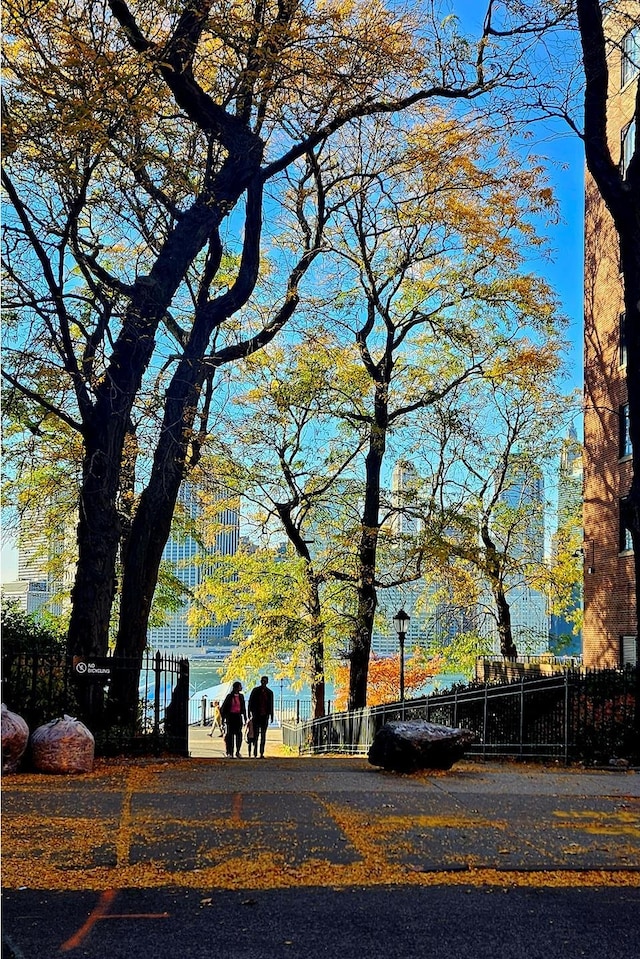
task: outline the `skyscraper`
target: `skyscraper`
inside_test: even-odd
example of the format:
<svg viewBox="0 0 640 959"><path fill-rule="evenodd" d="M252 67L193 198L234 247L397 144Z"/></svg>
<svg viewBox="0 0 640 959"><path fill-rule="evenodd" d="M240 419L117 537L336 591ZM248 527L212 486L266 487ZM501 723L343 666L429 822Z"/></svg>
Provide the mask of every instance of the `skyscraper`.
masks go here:
<svg viewBox="0 0 640 959"><path fill-rule="evenodd" d="M395 511L392 523L392 529L395 535L414 536L419 532L419 523L415 511L415 501L417 489L417 475L414 465L407 460L402 459L397 461L392 473L391 496L392 505Z"/></svg>
<svg viewBox="0 0 640 959"><path fill-rule="evenodd" d="M524 565L544 563L544 480L540 470L533 468L525 475L516 476L501 495L501 500L520 515L515 530L511 532L509 550L514 559ZM548 651L549 633L549 621L545 595L528 584L520 571L515 572L506 577L507 597L510 608L513 639L520 654L537 655Z"/></svg>
<svg viewBox="0 0 640 959"><path fill-rule="evenodd" d="M180 491L179 505L189 522L199 524L198 538L187 533L183 535L176 533L171 535L163 552L163 561L170 565L175 575L190 593L202 582L218 556L235 556L239 542L239 508L224 504L225 493L221 490L209 489L208 494L221 503L221 508L215 512L215 517L210 519L203 509L201 491L189 483L184 483ZM151 649L185 655L201 653L217 648L219 652L228 651L233 627L230 623L214 624L201 628L195 635L187 622L191 601L185 596L178 609L169 612L164 625L150 627L148 631L148 644Z"/></svg>
<svg viewBox="0 0 640 959"><path fill-rule="evenodd" d="M582 446L578 440L575 428L572 426L562 444L558 474L558 498L556 532L552 538L552 553L557 554L560 537L567 536L576 517L582 515L583 485L583 467ZM582 633L574 633L573 626L566 617L552 614L550 624L550 651L561 655L579 655L582 651ZM582 590L581 584L574 589L572 609L579 609L582 604Z"/></svg>
<svg viewBox="0 0 640 959"><path fill-rule="evenodd" d="M18 540L18 562L17 581L2 584L2 597L16 602L22 610L30 614L37 614L44 611L60 616L69 604L69 596L73 578L75 558L75 515L71 516L49 504L26 509L20 517Z"/></svg>

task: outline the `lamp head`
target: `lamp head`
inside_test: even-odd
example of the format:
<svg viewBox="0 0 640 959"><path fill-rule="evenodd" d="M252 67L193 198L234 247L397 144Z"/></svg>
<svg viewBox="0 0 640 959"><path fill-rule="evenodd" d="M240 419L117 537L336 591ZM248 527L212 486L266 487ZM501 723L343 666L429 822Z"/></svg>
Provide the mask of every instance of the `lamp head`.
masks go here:
<svg viewBox="0 0 640 959"><path fill-rule="evenodd" d="M402 608L393 616L393 621L395 630L398 635L402 634L406 634L410 620L409 614Z"/></svg>

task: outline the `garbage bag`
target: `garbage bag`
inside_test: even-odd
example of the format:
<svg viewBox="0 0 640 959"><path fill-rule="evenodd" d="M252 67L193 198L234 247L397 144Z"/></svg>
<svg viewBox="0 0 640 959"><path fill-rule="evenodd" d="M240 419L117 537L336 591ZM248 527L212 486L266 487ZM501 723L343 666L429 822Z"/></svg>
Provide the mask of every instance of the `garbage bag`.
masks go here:
<svg viewBox="0 0 640 959"><path fill-rule="evenodd" d="M75 718L66 715L61 719L56 719L37 728L32 735L31 740L32 759L34 767L39 771L57 773L76 773L91 772L93 768L95 741L91 732L84 724Z"/></svg>
<svg viewBox="0 0 640 959"><path fill-rule="evenodd" d="M16 772L27 747L29 736L29 730L27 724L23 718L17 714L10 711L3 702L1 706L2 767L2 773Z"/></svg>

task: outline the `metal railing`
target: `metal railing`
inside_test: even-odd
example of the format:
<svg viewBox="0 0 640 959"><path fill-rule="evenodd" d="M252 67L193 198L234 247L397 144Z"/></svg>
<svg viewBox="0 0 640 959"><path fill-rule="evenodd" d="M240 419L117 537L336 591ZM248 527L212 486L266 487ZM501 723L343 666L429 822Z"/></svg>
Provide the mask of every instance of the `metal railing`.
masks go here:
<svg viewBox="0 0 640 959"><path fill-rule="evenodd" d="M469 755L488 757L554 758L566 761L607 762L615 756L640 760L640 741L636 726L636 677L634 669L583 671L568 670L550 677L524 677L507 684L476 684L416 699L330 715L312 722L285 725L282 732L285 745L300 753L332 753L365 754L379 729L388 721L400 719L422 719L438 724L469 729L476 734L476 742L467 749Z"/></svg>
<svg viewBox="0 0 640 959"><path fill-rule="evenodd" d="M117 669L134 669L138 674L138 710L134 722L124 725L110 719L108 701L111 657L105 657L101 662L105 669L105 680L101 682L103 709L91 718L83 717L76 693L78 688L71 661L59 647L33 652L25 652L5 644L2 650L2 700L8 708L22 716L31 731L43 724L67 714L83 719L95 737L97 754L158 752L166 750L188 756L188 711L189 665L187 660L166 655L145 653L141 661L118 659Z"/></svg>
<svg viewBox="0 0 640 959"><path fill-rule="evenodd" d="M286 723L298 723L310 720L312 711L312 704L310 699L284 699L275 701L274 716L281 726ZM213 699L204 695L199 698L192 698L189 702L189 726L210 726L213 720ZM328 711L332 705L329 701Z"/></svg>

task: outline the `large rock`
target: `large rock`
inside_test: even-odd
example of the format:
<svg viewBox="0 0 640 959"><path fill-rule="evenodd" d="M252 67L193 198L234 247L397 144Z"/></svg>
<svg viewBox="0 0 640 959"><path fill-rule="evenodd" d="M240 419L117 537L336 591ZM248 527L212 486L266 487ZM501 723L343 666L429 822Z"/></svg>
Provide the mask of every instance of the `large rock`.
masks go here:
<svg viewBox="0 0 640 959"><path fill-rule="evenodd" d="M435 724L422 720L390 721L378 731L368 753L368 760L373 765L399 772L413 772L422 768L448 769L462 757L468 745L477 738L474 733L462 728L453 728Z"/></svg>

